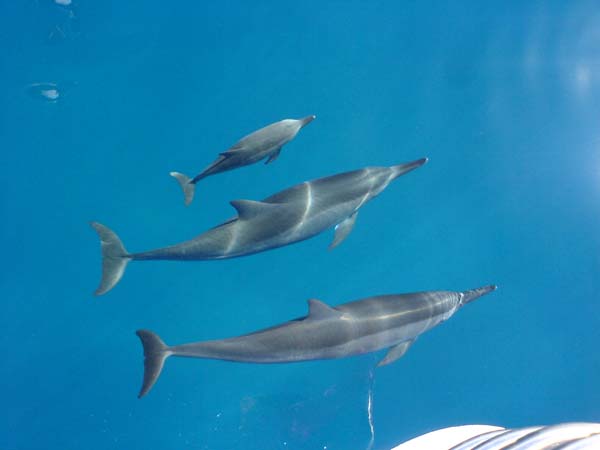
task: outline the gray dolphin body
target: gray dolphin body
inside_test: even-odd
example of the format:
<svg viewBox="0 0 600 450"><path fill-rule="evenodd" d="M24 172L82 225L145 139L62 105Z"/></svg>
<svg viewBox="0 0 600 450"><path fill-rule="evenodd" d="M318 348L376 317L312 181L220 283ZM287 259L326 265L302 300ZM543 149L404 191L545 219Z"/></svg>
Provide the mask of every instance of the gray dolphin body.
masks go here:
<svg viewBox="0 0 600 450"><path fill-rule="evenodd" d="M261 201L239 200L230 202L238 212L237 216L211 229L191 240L167 247L140 253L128 253L116 234L102 224L91 222L101 239L102 257L102 279L95 295L101 295L113 288L123 275L127 263L132 260L203 260L222 259L243 256L287 245L307 239L335 226L335 236L330 248L337 246L349 235L355 222L358 211L363 205L383 191L392 180L423 165L428 159L424 158L413 162L389 167L371 167L305 182L280 192Z"/></svg>
<svg viewBox="0 0 600 450"><path fill-rule="evenodd" d="M336 359L375 351L385 348L390 348L386 356L379 362L379 366L388 364L402 357L418 336L448 319L462 306L496 289L495 285L461 292L435 291L395 295L376 296L332 307L318 300L309 300L309 312L307 316L276 326L238 337L172 346L168 346L153 332L146 330L137 331L144 348L144 377L139 397L145 396L159 377L166 358L170 356L215 359L251 363L284 363L323 359Z"/></svg>
<svg viewBox="0 0 600 450"><path fill-rule="evenodd" d="M276 159L279 155L283 146L293 139L302 128L317 117L312 115L301 119L285 119L262 128L244 137L226 151L219 154L216 160L207 167L204 171L192 178L178 172L171 172L170 175L177 179L184 192L185 205L189 205L193 200L196 183L205 177L255 163L267 157L265 164L268 164Z"/></svg>

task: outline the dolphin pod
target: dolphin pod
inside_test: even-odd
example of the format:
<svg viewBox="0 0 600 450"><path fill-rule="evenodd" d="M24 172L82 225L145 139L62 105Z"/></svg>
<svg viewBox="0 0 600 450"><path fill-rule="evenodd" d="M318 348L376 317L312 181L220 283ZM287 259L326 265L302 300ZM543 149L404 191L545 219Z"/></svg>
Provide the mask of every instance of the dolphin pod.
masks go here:
<svg viewBox="0 0 600 450"><path fill-rule="evenodd" d="M308 300L309 310L307 316L256 332L232 338L168 346L153 332L146 330L136 331L144 347L144 375L139 397L146 395L159 377L165 361L170 356L212 359L251 363L284 363L323 359L334 359L372 352L385 348L390 350L377 366L387 365L402 357L420 335L451 317L461 307L494 290L496 286L491 285L462 292L434 291L395 295L376 296L332 307L316 299Z"/></svg>
<svg viewBox="0 0 600 450"><path fill-rule="evenodd" d="M199 174L192 178L178 172L170 173L179 183L183 191L186 206L192 202L194 195L196 182L208 176L246 166L267 158L265 164L273 162L279 155L283 146L292 140L303 127L314 120L316 116L312 115L301 119L285 119L262 128L244 137L226 151L219 154L216 160Z"/></svg>
<svg viewBox="0 0 600 450"><path fill-rule="evenodd" d="M462 292L432 291L405 294L376 296L332 307L316 299L309 300L307 316L238 337L168 346L152 331L139 329L136 333L142 342L144 354L144 369L143 382L138 397L143 397L150 391L160 375L166 359L171 356L224 360L251 363L285 363L313 360L342 358L376 351L386 348L390 349L377 366L390 364L403 356L420 335L451 317L462 306L496 289L495 284ZM337 247L349 236L355 224L359 210L368 202L383 192L393 180L425 164L429 159L422 159L387 167L370 167L303 182L272 195L261 201L235 200L230 202L238 214L190 240L157 249L134 253L127 251L116 233L98 222L91 222L101 241L102 263L102 278L94 294L101 295L111 290L121 279L128 263L133 260L210 260L231 258L254 254L309 239L330 228L336 229L329 249ZM288 119L269 125L243 138L194 178L175 172L171 172L183 189L186 206L193 200L196 183L205 177L251 164L266 158L266 164L276 160L284 145L295 137L301 128L314 120L315 115L301 119Z"/></svg>
<svg viewBox="0 0 600 450"><path fill-rule="evenodd" d="M101 239L102 259L102 278L95 295L104 294L114 287L123 275L127 263L133 260L207 260L232 258L269 250L308 239L334 226L336 234L329 248L335 248L348 236L354 225L360 208L383 191L393 180L427 163L427 157L412 162L388 167L370 167L305 182L277 193L261 201L237 200L230 202L237 211L236 216L188 241L162 248L138 253L129 253L115 233L105 226L96 222L91 223Z"/></svg>

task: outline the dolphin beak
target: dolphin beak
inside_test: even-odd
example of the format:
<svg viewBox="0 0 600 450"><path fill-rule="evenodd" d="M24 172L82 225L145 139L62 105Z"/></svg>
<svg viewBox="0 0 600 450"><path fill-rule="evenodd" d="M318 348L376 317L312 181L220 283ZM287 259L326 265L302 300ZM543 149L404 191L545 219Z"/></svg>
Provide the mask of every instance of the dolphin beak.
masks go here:
<svg viewBox="0 0 600 450"><path fill-rule="evenodd" d="M391 167L394 172L393 178L396 178L409 172L423 165L428 162L428 158L421 158L421 159L407 163L393 166Z"/></svg>
<svg viewBox="0 0 600 450"><path fill-rule="evenodd" d="M477 299L482 296L487 294L497 289L496 284L487 286L462 292L461 306L465 304L469 303Z"/></svg>
<svg viewBox="0 0 600 450"><path fill-rule="evenodd" d="M312 116L308 116L300 120L302 121L301 127L307 126L306 125L313 121L316 117L315 115L310 115Z"/></svg>

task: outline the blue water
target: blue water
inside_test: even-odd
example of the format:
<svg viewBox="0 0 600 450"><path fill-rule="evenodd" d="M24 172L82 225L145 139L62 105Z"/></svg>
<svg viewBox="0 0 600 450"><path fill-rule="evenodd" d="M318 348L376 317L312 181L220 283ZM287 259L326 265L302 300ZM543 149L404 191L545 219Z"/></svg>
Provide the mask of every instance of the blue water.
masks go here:
<svg viewBox="0 0 600 450"><path fill-rule="evenodd" d="M598 312L600 269L600 9L596 2L358 1L240 2L76 1L67 8L47 0L0 1L1 288L0 441L1 449L367 449L371 437L367 407L370 396L376 449L384 449L423 432L459 423L490 423L510 427L569 421L600 421L600 316ZM306 300L314 296L332 305L377 294L440 289L460 290L496 283L500 290L461 310L452 320L422 336L399 362L373 370L382 353L340 360L269 366L171 358L151 394L137 400L142 374L142 349L134 330L148 327L172 344L238 335L306 314ZM133 252L186 240L233 215L229 199L260 199L298 182L371 165L390 165L428 156L430 163L400 179L360 212L354 231L338 249L327 251L331 232L289 247L240 259L199 263L145 262L131 264L119 286L103 297L92 297L100 276L100 243L87 221L97 220L114 229ZM199 182L196 200L187 210L170 170L195 174L243 135L278 119L318 115L270 166L258 164ZM61 96L53 103L30 91L29 84L56 83Z"/></svg>

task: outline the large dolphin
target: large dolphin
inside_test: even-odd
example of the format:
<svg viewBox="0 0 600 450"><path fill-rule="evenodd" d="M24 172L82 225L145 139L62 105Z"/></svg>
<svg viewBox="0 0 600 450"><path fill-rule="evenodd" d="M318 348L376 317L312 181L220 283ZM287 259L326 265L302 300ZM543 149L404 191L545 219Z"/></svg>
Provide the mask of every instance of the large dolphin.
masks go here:
<svg viewBox="0 0 600 450"><path fill-rule="evenodd" d="M196 183L205 177L255 163L267 157L265 164L268 164L276 159L279 155L283 146L294 138L301 129L317 117L313 115L301 119L285 119L262 128L244 137L226 151L219 154L216 160L199 174L192 178L178 172L171 172L170 175L177 179L184 192L185 205L189 205L193 200Z"/></svg>
<svg viewBox="0 0 600 450"><path fill-rule="evenodd" d="M389 167L371 167L305 182L282 191L261 201L237 200L231 202L238 215L191 240L167 247L140 253L128 253L116 234L104 225L96 222L91 223L101 239L102 258L102 278L95 295L101 295L110 290L122 277L127 263L132 260L203 260L222 259L243 256L287 245L307 239L335 226L335 237L329 248L339 245L351 231L360 208L384 190L392 180L424 164L428 160L424 158L413 162Z"/></svg>
<svg viewBox="0 0 600 450"><path fill-rule="evenodd" d="M166 358L172 356L215 359L251 363L284 363L323 359L336 359L375 351L385 348L390 350L377 366L389 364L403 356L419 335L448 319L462 306L496 289L496 286L491 285L462 292L436 291L372 297L332 307L316 299L308 300L308 315L273 327L238 337L172 346L168 346L153 332L146 330L137 331L144 348L144 376L139 398L147 394L159 376Z"/></svg>

